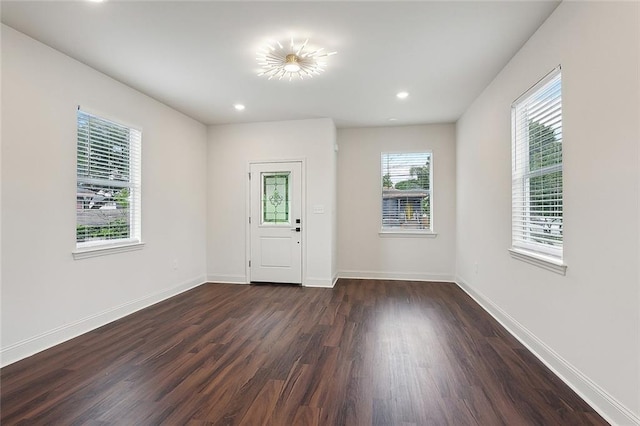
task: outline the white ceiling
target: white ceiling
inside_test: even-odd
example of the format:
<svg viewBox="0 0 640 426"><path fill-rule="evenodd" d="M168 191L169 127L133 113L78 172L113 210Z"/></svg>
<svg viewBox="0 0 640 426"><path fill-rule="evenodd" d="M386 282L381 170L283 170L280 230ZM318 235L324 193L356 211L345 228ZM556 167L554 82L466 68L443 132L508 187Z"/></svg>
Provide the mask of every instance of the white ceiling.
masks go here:
<svg viewBox="0 0 640 426"><path fill-rule="evenodd" d="M438 2L309 2L260 2L112 1L102 3L45 1L1 1L2 22L206 124L214 124L330 117L338 127L378 126L446 122L454 122L558 5L558 1ZM256 50L270 39L284 40L291 36L300 41L309 36L311 44L339 53L329 58L326 72L312 80L279 81L257 76ZM394 96L400 90L407 90L411 95L403 102ZM232 107L236 103L246 104L246 110L239 112Z"/></svg>

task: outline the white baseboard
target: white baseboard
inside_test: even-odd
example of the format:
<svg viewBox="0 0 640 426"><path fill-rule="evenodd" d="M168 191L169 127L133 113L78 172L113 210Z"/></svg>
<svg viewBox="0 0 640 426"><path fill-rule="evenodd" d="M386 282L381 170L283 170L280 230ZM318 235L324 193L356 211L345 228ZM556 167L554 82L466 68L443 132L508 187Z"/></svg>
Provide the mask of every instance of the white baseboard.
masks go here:
<svg viewBox="0 0 640 426"><path fill-rule="evenodd" d="M305 287L326 288L331 288L335 285L335 281L331 279L311 278L306 278L303 283L304 288Z"/></svg>
<svg viewBox="0 0 640 426"><path fill-rule="evenodd" d="M210 283L235 284L249 284L246 275L238 275L216 274L207 275L207 281Z"/></svg>
<svg viewBox="0 0 640 426"><path fill-rule="evenodd" d="M332 283L332 287L336 287L335 286L339 278L339 276L337 272L336 272L334 276L333 275Z"/></svg>
<svg viewBox="0 0 640 426"><path fill-rule="evenodd" d="M471 287L461 277L456 277L456 284L471 297L554 373L562 380L606 420L613 425L628 426L640 426L640 418L575 367L557 353L534 334L485 296Z"/></svg>
<svg viewBox="0 0 640 426"><path fill-rule="evenodd" d="M447 274L433 274L417 273L395 272L362 271L361 271L339 271L339 278L360 279L370 279L393 280L416 281L455 282L454 276Z"/></svg>
<svg viewBox="0 0 640 426"><path fill-rule="evenodd" d="M184 282L176 286L122 304L71 323L63 325L0 349L0 365L3 367L35 354L95 329L147 307L205 283L204 275Z"/></svg>

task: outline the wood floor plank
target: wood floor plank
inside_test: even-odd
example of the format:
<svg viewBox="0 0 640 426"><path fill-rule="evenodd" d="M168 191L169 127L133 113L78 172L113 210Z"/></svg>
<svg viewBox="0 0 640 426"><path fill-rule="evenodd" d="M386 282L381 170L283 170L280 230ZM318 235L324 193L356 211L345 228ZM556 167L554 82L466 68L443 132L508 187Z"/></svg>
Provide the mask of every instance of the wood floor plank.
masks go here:
<svg viewBox="0 0 640 426"><path fill-rule="evenodd" d="M272 420L272 415L284 384L284 382L279 380L269 380L249 407L239 424L244 426L265 425L272 425L277 424Z"/></svg>
<svg viewBox="0 0 640 426"><path fill-rule="evenodd" d="M297 410L292 425L318 426L321 426L320 419L322 409L318 408L305 406L300 406Z"/></svg>
<svg viewBox="0 0 640 426"><path fill-rule="evenodd" d="M607 423L459 288L450 283L340 279L333 290L281 285L203 285L0 370L0 424L173 425L378 425L603 425Z"/></svg>

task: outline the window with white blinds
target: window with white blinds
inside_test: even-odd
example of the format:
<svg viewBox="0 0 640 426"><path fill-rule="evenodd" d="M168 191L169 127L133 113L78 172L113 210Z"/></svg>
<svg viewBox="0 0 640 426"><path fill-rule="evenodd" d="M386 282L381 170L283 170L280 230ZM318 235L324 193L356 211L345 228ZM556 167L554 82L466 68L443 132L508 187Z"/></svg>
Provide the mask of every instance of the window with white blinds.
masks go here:
<svg viewBox="0 0 640 426"><path fill-rule="evenodd" d="M82 248L123 243L139 243L141 236L140 186L141 178L140 160L141 148L141 131L77 110L77 194L76 203L77 219L76 240L78 248Z"/></svg>
<svg viewBox="0 0 640 426"><path fill-rule="evenodd" d="M563 211L562 96L561 71L558 67L513 103L512 110L512 244L514 248L553 257L561 260L563 255Z"/></svg>
<svg viewBox="0 0 640 426"><path fill-rule="evenodd" d="M381 153L382 212L382 230L432 231L432 154L428 152L418 152L416 153Z"/></svg>

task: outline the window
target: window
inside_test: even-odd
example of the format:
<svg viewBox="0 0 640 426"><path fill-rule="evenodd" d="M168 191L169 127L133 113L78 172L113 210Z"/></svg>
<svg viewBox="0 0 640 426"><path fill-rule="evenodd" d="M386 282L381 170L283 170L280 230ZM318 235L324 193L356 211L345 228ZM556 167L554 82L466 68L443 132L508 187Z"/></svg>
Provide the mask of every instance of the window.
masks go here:
<svg viewBox="0 0 640 426"><path fill-rule="evenodd" d="M118 245L140 243L141 234L140 217L140 164L141 132L123 125L77 110L77 190L76 207L77 215L76 244L78 249L87 249Z"/></svg>
<svg viewBox="0 0 640 426"><path fill-rule="evenodd" d="M520 250L556 260L561 262L563 255L563 184L561 71L558 67L513 103L512 111L512 249Z"/></svg>
<svg viewBox="0 0 640 426"><path fill-rule="evenodd" d="M432 230L432 154L428 151L418 153L381 153L382 212L382 231L414 231L427 232Z"/></svg>

